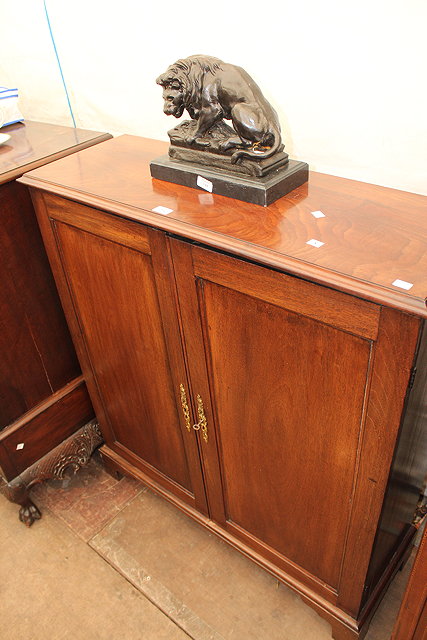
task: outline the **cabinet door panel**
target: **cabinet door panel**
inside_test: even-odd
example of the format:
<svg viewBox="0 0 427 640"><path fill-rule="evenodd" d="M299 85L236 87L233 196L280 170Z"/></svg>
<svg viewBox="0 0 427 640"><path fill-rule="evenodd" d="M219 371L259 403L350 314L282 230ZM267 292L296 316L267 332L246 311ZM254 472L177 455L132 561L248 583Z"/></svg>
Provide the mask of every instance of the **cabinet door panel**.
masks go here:
<svg viewBox="0 0 427 640"><path fill-rule="evenodd" d="M199 298L204 320L211 379L215 402L225 507L227 521L263 542L334 588L338 587L340 563L343 554L350 509L371 345L368 341L255 298L209 282L199 283Z"/></svg>
<svg viewBox="0 0 427 640"><path fill-rule="evenodd" d="M176 395L170 370L151 258L145 254L94 234L56 221L56 234L73 299L103 405L115 439L121 446L135 454L149 466L190 492L192 487L176 401Z"/></svg>
<svg viewBox="0 0 427 640"><path fill-rule="evenodd" d="M308 584L316 583L332 601L341 585L341 571L346 553L353 499L357 484L357 471L365 424L367 395L372 374L374 338L378 335L379 306L333 290L330 299L326 288L218 253L172 240L172 245L186 347L191 353L189 360L192 387L206 399L210 439L201 445L211 517L252 548Z"/></svg>
<svg viewBox="0 0 427 640"><path fill-rule="evenodd" d="M209 427L209 442L200 442L211 517L260 555L355 616L359 614L362 593L402 412L419 330L418 318L229 256L171 240L176 275L192 385L203 396Z"/></svg>

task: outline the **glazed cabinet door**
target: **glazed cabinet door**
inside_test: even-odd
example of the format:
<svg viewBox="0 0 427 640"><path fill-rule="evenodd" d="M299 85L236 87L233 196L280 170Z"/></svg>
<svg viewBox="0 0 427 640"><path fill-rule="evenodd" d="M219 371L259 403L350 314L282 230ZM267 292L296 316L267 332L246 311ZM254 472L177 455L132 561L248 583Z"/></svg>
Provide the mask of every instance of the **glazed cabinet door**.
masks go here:
<svg viewBox="0 0 427 640"><path fill-rule="evenodd" d="M39 215L64 304L94 404L108 448L123 457L162 487L202 512L206 511L204 492L196 441L190 423L191 414L186 418L182 410L182 391L187 385L165 237L162 233L115 217L94 209L47 195L36 195L40 215L42 197L49 217Z"/></svg>
<svg viewBox="0 0 427 640"><path fill-rule="evenodd" d="M396 437L412 360L406 353L406 345L414 353L419 325L408 316L384 309L379 305L216 252L171 240L195 409L202 399L207 437L199 433L211 517L235 537L266 559L351 613L359 609L362 591L393 448L389 433Z"/></svg>

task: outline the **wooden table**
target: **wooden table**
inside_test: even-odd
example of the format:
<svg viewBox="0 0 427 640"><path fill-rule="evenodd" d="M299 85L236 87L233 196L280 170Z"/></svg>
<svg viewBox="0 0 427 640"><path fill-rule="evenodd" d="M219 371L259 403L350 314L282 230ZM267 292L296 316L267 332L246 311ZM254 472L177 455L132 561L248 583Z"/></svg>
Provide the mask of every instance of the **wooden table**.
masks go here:
<svg viewBox="0 0 427 640"><path fill-rule="evenodd" d="M93 417L93 411L64 317L27 188L14 180L25 172L109 139L109 134L28 121L2 128L0 133L11 135L10 139L0 146L0 327L0 462L3 490L11 500L18 502L21 506L20 516L28 525L39 513L28 498L27 488L47 475L51 465L46 459L41 466L36 463L73 434Z"/></svg>

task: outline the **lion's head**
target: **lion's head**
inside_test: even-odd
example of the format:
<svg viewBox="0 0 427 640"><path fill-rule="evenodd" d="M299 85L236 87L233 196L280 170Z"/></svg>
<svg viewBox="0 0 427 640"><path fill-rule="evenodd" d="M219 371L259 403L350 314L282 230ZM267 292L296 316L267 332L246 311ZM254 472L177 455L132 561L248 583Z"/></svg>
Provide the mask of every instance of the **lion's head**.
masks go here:
<svg viewBox="0 0 427 640"><path fill-rule="evenodd" d="M156 83L163 87L163 92L164 106L163 110L166 115L174 115L177 119L181 117L186 108L191 118L197 118L201 105L201 94L203 83L203 76L207 73L215 74L217 70L221 69L222 61L216 58L208 56L196 55L183 59L179 59L173 64L169 66L167 70L156 79Z"/></svg>

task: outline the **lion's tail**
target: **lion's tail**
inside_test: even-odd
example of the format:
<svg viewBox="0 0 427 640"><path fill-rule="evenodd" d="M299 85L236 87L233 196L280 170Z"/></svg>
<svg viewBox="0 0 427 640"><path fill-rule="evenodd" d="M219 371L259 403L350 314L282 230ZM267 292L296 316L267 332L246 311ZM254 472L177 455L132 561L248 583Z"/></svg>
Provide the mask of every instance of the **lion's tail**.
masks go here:
<svg viewBox="0 0 427 640"><path fill-rule="evenodd" d="M274 155L279 149L281 145L281 140L280 131L274 130L270 133L272 133L274 137L274 141L272 146L268 149L262 152L258 152L245 149L241 149L235 152L231 157L231 163L234 164L238 163L243 157L253 158L260 159L266 159Z"/></svg>

